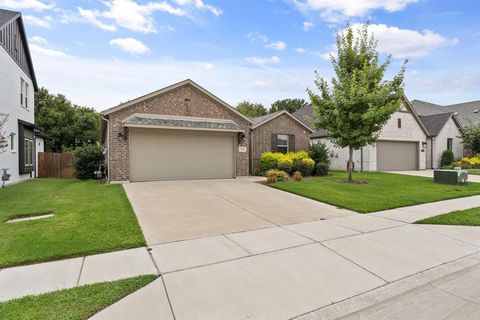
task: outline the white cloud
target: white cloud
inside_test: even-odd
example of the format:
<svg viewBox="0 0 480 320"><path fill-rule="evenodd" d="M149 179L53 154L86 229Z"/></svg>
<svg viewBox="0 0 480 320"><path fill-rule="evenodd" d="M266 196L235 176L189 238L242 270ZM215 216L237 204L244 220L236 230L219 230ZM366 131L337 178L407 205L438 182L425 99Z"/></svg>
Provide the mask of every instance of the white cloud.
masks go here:
<svg viewBox="0 0 480 320"><path fill-rule="evenodd" d="M42 18L30 15L24 15L23 18L25 22L29 24L46 28L50 28L51 27L50 23L52 20L53 19L49 16L46 16Z"/></svg>
<svg viewBox="0 0 480 320"><path fill-rule="evenodd" d="M36 35L37 36L32 36L30 39L31 42L34 43L41 45L49 44L48 43L48 41L44 38L40 36Z"/></svg>
<svg viewBox="0 0 480 320"><path fill-rule="evenodd" d="M117 47L126 52L132 54L136 55L148 53L149 49L144 43L136 39L129 37L131 38L121 38L113 39L110 41L110 45Z"/></svg>
<svg viewBox="0 0 480 320"><path fill-rule="evenodd" d="M199 64L198 62L198 65L206 70L211 70L215 68L213 67L215 67L213 63L204 62L200 62Z"/></svg>
<svg viewBox="0 0 480 320"><path fill-rule="evenodd" d="M177 16L186 16L186 11L178 7L174 7L165 1L155 2L149 2L145 4L140 4L131 0L113 0L103 2L109 9L105 11L86 9L79 7L78 11L85 21L90 23L104 30L113 31L119 26L133 31L145 33L154 33L158 31L152 15L156 10ZM102 19L108 19L110 23L103 22Z"/></svg>
<svg viewBox="0 0 480 320"><path fill-rule="evenodd" d="M301 54L306 54L320 58L327 60L331 59L330 58L330 52L324 53L317 51L307 49L299 47L301 48L295 48L295 52Z"/></svg>
<svg viewBox="0 0 480 320"><path fill-rule="evenodd" d="M300 48L296 48L294 51L298 53L304 53L307 51L303 48L299 47Z"/></svg>
<svg viewBox="0 0 480 320"><path fill-rule="evenodd" d="M282 51L286 49L287 47L286 43L282 41L279 41L271 43L265 46L268 48L270 48L278 51Z"/></svg>
<svg viewBox="0 0 480 320"><path fill-rule="evenodd" d="M373 24L369 26L369 32L373 33L374 37L378 40L378 50L381 52L391 54L395 57L398 58L421 57L429 54L439 46L449 44L449 41L441 35L430 30L419 31L407 29L401 29L397 27L389 26L382 24ZM356 24L352 26L355 30L362 28L362 24ZM451 44L455 44L454 40Z"/></svg>
<svg viewBox="0 0 480 320"><path fill-rule="evenodd" d="M265 43L267 43L269 39L268 38L267 36L262 34L257 31L255 31L247 34L247 38L251 41L259 41Z"/></svg>
<svg viewBox="0 0 480 320"><path fill-rule="evenodd" d="M372 11L381 9L390 12L402 11L408 4L418 2L418 0L293 0L293 2L298 9L305 12L312 11L319 11L321 16L328 21L336 23L352 17L361 17L365 16Z"/></svg>
<svg viewBox="0 0 480 320"><path fill-rule="evenodd" d="M205 3L201 0L175 0L175 1L178 5L186 7L186 6L190 6L195 8L199 10L203 10L208 11L217 16L221 15L223 13L221 9L219 8Z"/></svg>
<svg viewBox="0 0 480 320"><path fill-rule="evenodd" d="M314 23L313 23L309 21L304 21L303 23L303 27L304 31L308 31L312 29L314 27Z"/></svg>
<svg viewBox="0 0 480 320"><path fill-rule="evenodd" d="M251 63L259 65L274 64L276 64L280 62L280 60L277 56L267 57L261 57L254 56L250 57L247 57L246 60Z"/></svg>
<svg viewBox="0 0 480 320"><path fill-rule="evenodd" d="M46 56L54 58L66 58L70 56L64 52L57 50L43 47L37 44L30 44L29 47L32 52L37 54L41 56Z"/></svg>
<svg viewBox="0 0 480 320"><path fill-rule="evenodd" d="M46 9L51 9L54 7L53 3L48 3L43 1L35 0L0 0L0 7L17 10L24 9L32 9L37 11L48 10Z"/></svg>

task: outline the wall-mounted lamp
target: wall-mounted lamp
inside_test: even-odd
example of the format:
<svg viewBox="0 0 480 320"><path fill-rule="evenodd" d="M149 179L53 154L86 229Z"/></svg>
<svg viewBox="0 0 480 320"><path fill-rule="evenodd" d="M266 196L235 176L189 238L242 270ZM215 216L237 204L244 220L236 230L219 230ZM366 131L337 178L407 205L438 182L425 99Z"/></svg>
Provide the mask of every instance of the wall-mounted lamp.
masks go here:
<svg viewBox="0 0 480 320"><path fill-rule="evenodd" d="M422 143L422 148L426 148L427 147L427 143L428 142L424 141Z"/></svg>
<svg viewBox="0 0 480 320"><path fill-rule="evenodd" d="M123 132L119 132L117 138L118 136L118 140L121 141L125 141L125 136Z"/></svg>

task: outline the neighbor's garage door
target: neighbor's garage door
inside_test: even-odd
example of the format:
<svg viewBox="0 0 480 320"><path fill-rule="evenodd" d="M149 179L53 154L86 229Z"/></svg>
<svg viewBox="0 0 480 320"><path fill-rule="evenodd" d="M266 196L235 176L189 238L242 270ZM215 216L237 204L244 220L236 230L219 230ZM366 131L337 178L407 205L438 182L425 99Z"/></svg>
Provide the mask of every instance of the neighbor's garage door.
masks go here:
<svg viewBox="0 0 480 320"><path fill-rule="evenodd" d="M231 178L235 176L234 169L234 134L197 131L149 129L130 128L129 143L129 154L130 181L172 180L191 179L226 178Z"/></svg>
<svg viewBox="0 0 480 320"><path fill-rule="evenodd" d="M405 142L383 141L379 141L377 144L377 171L393 171L418 170L418 142Z"/></svg>

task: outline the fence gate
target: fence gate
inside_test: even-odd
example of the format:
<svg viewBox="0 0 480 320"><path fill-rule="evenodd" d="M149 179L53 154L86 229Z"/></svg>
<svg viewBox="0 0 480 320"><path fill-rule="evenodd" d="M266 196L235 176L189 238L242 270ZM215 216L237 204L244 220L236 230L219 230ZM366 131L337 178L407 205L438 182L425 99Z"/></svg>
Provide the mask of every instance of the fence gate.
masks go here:
<svg viewBox="0 0 480 320"><path fill-rule="evenodd" d="M62 153L42 152L38 152L38 178L74 178L74 162L75 156L71 153Z"/></svg>

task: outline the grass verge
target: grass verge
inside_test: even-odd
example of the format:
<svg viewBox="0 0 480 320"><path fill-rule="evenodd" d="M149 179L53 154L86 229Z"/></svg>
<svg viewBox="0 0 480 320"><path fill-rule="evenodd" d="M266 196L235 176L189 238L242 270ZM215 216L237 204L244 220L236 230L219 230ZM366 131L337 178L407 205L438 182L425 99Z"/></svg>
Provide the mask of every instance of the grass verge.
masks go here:
<svg viewBox="0 0 480 320"><path fill-rule="evenodd" d="M456 211L432 217L422 220L416 222L414 223L421 224L426 224L449 225L453 225L476 226L480 226L480 207L476 207L478 208L474 208L460 211Z"/></svg>

